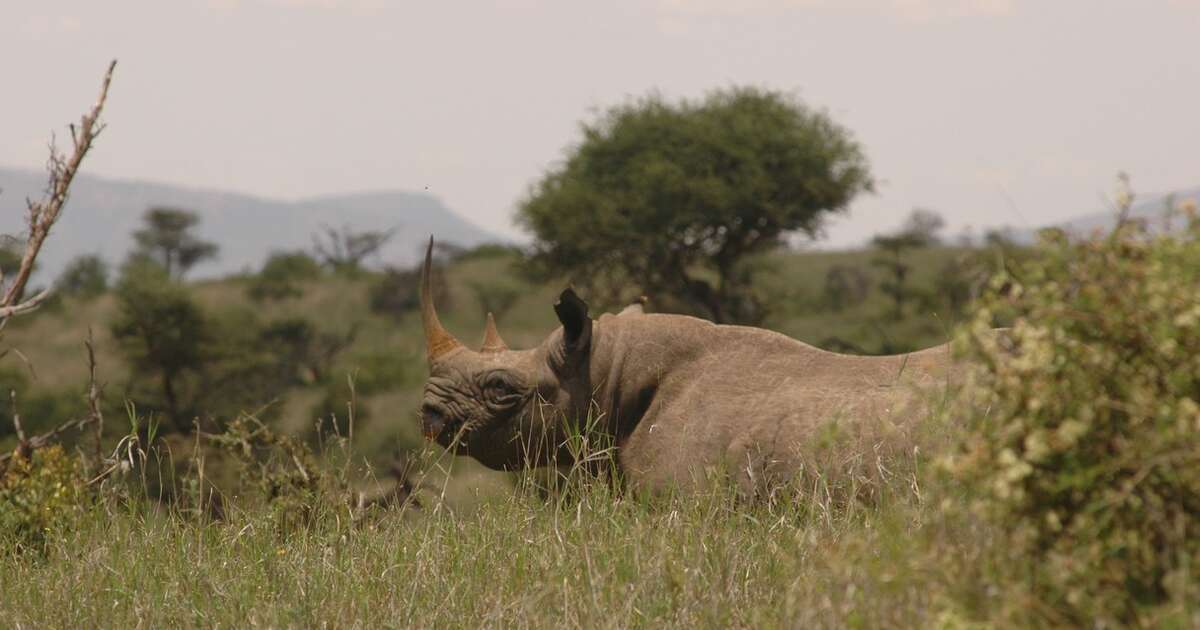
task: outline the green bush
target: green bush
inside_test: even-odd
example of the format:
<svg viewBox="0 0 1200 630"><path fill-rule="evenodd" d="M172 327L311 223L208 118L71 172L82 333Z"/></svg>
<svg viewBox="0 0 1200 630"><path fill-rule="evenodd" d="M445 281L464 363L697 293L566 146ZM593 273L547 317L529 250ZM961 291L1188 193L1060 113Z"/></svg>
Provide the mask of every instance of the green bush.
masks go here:
<svg viewBox="0 0 1200 630"><path fill-rule="evenodd" d="M29 458L18 456L9 461L0 478L0 540L0 549L10 545L25 546L37 546L43 542L47 533L70 523L84 507L87 497L82 469L77 458L70 455L58 444L49 447L35 450Z"/></svg>
<svg viewBox="0 0 1200 630"><path fill-rule="evenodd" d="M107 263L98 255L82 255L74 258L60 275L55 284L59 294L76 296L85 300L93 298L104 293L108 290L109 270Z"/></svg>
<svg viewBox="0 0 1200 630"><path fill-rule="evenodd" d="M322 271L320 265L314 258L303 252L283 252L272 254L265 263L260 273L253 277L247 289L248 295L256 301L277 300L300 296L303 292L300 285L318 278Z"/></svg>
<svg viewBox="0 0 1200 630"><path fill-rule="evenodd" d="M1200 225L1195 220L1187 234L1155 236L1129 223L1104 239L1073 243L1060 234L1046 234L1037 253L994 278L971 326L959 337L960 348L980 366L968 384L973 412L963 451L948 462L951 472L975 491L977 511L1005 531L999 554L1011 560L999 580L1005 587L1008 612L1034 625L1154 625L1164 605L1196 599L1200 559ZM991 331L998 317L1015 322L1006 335Z"/></svg>

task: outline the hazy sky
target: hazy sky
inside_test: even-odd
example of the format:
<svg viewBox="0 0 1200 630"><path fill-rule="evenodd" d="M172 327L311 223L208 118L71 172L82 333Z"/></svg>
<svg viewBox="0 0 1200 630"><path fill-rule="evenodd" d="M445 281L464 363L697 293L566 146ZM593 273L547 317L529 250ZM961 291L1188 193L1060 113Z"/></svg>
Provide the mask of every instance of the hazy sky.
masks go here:
<svg viewBox="0 0 1200 630"><path fill-rule="evenodd" d="M619 0L604 2L510 0L488 3L368 0L0 0L0 165L41 168L48 133L75 119L93 99L107 59L120 59L107 114L109 128L84 168L94 174L227 189L281 198L385 188L428 190L480 225L512 235L511 212L530 184L578 138L577 123L602 108L656 89L668 97L698 96L713 88L747 83L789 91L851 128L866 149L880 186L830 229L834 244L852 243L896 224L913 205L941 211L955 228L1006 223L1027 227L1101 208L1118 170L1129 171L1138 190L1148 193L1200 185L1200 0Z"/></svg>

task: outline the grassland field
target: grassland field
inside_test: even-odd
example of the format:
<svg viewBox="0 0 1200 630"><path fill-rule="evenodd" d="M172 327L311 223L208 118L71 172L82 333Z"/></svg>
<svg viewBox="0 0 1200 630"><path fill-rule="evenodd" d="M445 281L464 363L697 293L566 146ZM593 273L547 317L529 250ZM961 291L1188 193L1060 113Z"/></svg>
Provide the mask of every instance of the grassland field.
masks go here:
<svg viewBox="0 0 1200 630"><path fill-rule="evenodd" d="M367 484L397 450L413 450L423 469L416 508L373 511L367 519L338 504L319 504L300 527L280 520L271 504L251 501L236 505L219 519L182 513L119 488L64 528L47 532L44 554L0 553L0 616L7 627L424 627L856 627L860 628L961 627L988 608L986 527L951 509L963 500L938 480L932 461L954 441L955 430L935 414L919 427L860 425L840 428L814 449L819 464L789 495L747 506L720 485L700 496L646 498L625 494L606 481L570 472L566 490L547 498L513 475L494 473L421 443L414 417L424 377L423 340L415 313L398 321L370 313L366 303L370 275L351 279L329 277L310 283L296 299L260 304L248 300L242 277L196 283L194 288L206 308L224 312L253 308L266 318L303 315L330 332L361 326L353 345L339 356L330 378L362 377L378 353L401 358L410 369L387 390L354 401L364 412L336 470L352 484ZM825 272L835 264L854 264L872 274L867 252L793 252L774 256L775 269L759 280L769 294L782 296L766 325L809 343L834 336L866 348L879 346L881 332L916 347L946 341L953 323L937 313L915 313L900 321L888 321L886 298L873 289L865 302L837 313L818 306ZM109 329L117 305L111 294L83 303L71 300L7 329L4 341L27 359L35 391L83 390L88 377L83 342L92 328L107 398L119 397L128 371ZM468 343L482 336L483 314L467 284L514 276L510 259L465 260L447 270L452 306L441 314L449 329ZM561 286L525 284L521 297L498 321L511 347L532 347L557 325L550 306ZM300 431L314 422L309 411L322 394L317 386L290 391L272 425L281 432ZM913 286L931 288L940 269L960 251L931 247L911 253ZM122 429L118 418L110 420L114 441Z"/></svg>

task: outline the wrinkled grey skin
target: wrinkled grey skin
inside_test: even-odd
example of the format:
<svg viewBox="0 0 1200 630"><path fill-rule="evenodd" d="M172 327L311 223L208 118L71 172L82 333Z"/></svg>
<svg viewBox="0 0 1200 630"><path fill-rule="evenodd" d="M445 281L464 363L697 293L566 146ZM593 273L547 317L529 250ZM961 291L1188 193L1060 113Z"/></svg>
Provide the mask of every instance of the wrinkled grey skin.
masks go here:
<svg viewBox="0 0 1200 630"><path fill-rule="evenodd" d="M619 314L589 319L586 305L568 288L554 307L563 325L533 350L478 352L459 346L433 359L424 395L421 424L438 443L494 469L519 469L526 465L568 464L571 456L563 446L569 423L581 423L589 414L614 441L620 468L627 483L644 488L691 487L714 467L732 472L740 489L751 494L760 490L764 480L785 478L798 466L798 450L828 422L872 416L905 423L925 412L926 397L920 392L945 383L949 358L946 345L901 356L867 357L830 353L764 329L721 325L682 315L644 314L636 304Z"/></svg>

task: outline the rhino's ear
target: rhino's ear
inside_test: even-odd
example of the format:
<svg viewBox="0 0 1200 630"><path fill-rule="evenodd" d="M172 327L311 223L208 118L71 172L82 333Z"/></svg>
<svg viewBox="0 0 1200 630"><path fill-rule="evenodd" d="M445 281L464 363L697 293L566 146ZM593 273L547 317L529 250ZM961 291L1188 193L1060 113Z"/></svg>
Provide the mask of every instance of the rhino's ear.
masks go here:
<svg viewBox="0 0 1200 630"><path fill-rule="evenodd" d="M554 305L554 309L563 327L563 337L564 349L569 356L587 350L590 346L592 327L592 321L588 315L588 306L571 288L567 288L560 295L559 299Z"/></svg>

